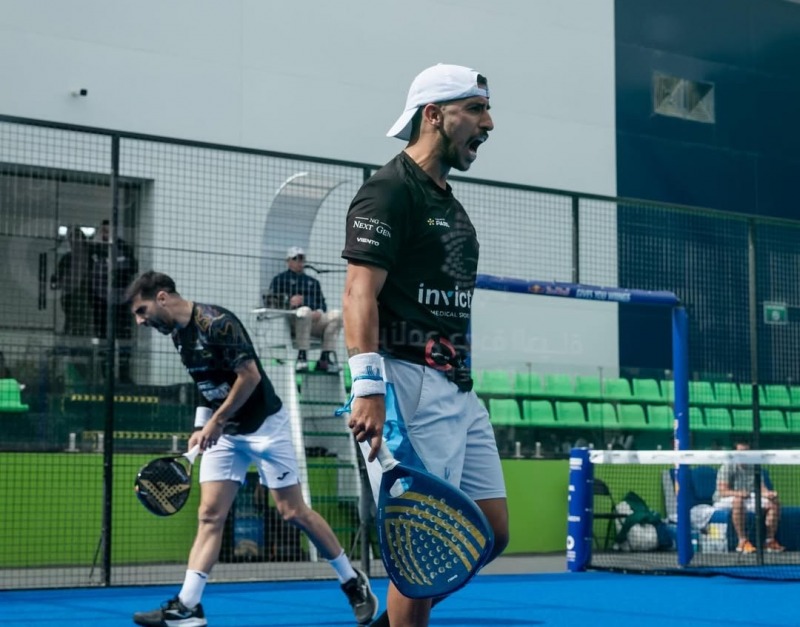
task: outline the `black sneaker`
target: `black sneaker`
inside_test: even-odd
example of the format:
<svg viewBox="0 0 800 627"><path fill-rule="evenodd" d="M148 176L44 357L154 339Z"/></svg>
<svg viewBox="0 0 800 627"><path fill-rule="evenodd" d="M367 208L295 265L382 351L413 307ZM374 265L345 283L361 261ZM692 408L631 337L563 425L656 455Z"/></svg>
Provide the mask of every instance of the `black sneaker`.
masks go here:
<svg viewBox="0 0 800 627"><path fill-rule="evenodd" d="M138 612L133 615L134 623L146 627L205 627L207 624L201 604L192 609L186 608L177 596L162 604L161 608L148 612Z"/></svg>
<svg viewBox="0 0 800 627"><path fill-rule="evenodd" d="M367 625L377 614L379 603L377 598L372 591L367 576L359 569L355 568L357 575L340 586L346 595L351 606L355 617L359 625Z"/></svg>

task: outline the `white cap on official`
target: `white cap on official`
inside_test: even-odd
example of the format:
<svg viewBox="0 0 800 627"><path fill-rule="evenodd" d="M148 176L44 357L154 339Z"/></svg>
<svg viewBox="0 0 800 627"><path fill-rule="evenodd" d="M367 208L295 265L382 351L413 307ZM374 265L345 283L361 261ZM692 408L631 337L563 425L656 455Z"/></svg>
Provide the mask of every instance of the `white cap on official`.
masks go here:
<svg viewBox="0 0 800 627"><path fill-rule="evenodd" d="M304 250L298 246L292 246L287 249L286 258L291 259L297 256L305 256Z"/></svg>
<svg viewBox="0 0 800 627"><path fill-rule="evenodd" d="M419 108L431 103L436 103L478 96L489 98L488 88L478 86L478 79L479 73L475 70L459 65L438 64L422 71L414 79L409 90L404 111L387 133L387 137L394 137L407 141L411 138L411 125L412 119Z"/></svg>

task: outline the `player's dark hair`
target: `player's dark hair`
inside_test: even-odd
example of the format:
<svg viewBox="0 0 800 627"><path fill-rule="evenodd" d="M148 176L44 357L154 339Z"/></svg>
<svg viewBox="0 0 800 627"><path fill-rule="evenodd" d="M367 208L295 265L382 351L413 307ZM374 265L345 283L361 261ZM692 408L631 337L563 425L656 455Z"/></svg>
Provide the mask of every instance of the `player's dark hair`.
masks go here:
<svg viewBox="0 0 800 627"><path fill-rule="evenodd" d="M125 302L129 304L137 295L143 299L148 300L154 299L157 294L162 291L173 294L177 294L176 286L174 280L166 274L151 270L144 273L134 280L125 291Z"/></svg>

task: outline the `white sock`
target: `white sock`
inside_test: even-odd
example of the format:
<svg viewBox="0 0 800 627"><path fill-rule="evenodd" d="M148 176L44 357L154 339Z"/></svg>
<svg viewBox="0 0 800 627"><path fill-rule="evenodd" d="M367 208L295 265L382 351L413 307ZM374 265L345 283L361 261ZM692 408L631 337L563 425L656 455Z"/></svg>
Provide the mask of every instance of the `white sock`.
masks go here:
<svg viewBox="0 0 800 627"><path fill-rule="evenodd" d="M358 576L357 575L343 549L342 553L336 558L329 562L337 574L340 583L344 583Z"/></svg>
<svg viewBox="0 0 800 627"><path fill-rule="evenodd" d="M187 569L183 585L178 595L179 600L189 609L196 607L200 602L208 578L208 574L198 571Z"/></svg>

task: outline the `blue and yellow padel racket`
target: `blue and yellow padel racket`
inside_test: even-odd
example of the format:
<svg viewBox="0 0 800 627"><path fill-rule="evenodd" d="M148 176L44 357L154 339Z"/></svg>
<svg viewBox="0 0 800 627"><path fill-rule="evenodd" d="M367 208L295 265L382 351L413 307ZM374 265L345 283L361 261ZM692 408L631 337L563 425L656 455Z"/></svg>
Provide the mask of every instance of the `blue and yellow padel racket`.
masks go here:
<svg viewBox="0 0 800 627"><path fill-rule="evenodd" d="M405 466L394 459L384 440L377 456L383 471L380 487L376 521L382 560L391 580L402 594L410 598L430 598L450 594L465 585L483 565L491 552L494 540L493 532L485 516L472 499L458 488L425 471Z"/></svg>

